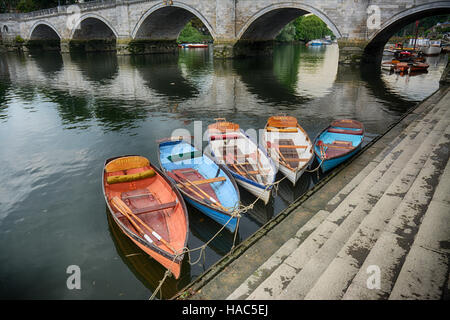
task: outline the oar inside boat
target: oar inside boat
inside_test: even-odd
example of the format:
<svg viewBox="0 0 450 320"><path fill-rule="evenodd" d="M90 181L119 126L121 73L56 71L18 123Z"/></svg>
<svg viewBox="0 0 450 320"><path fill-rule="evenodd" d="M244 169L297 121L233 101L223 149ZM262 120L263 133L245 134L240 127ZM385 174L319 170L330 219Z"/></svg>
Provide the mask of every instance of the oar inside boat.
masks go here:
<svg viewBox="0 0 450 320"><path fill-rule="evenodd" d="M187 202L222 225L226 223L226 228L234 233L236 227L238 214L235 212L239 207L239 202L240 198L238 189L233 177L223 166L217 163L207 155L203 153L189 142L181 139L160 143L159 148L159 155L160 165L163 170L175 183L177 187L183 194Z"/></svg>
<svg viewBox="0 0 450 320"><path fill-rule="evenodd" d="M180 275L181 265L184 254L183 250L186 246L188 234L188 219L186 206L180 193L170 180L166 177L144 157L131 155L118 157L106 160L103 172L103 188L105 200L108 206L110 215L123 233L141 249L170 271L177 279Z"/></svg>

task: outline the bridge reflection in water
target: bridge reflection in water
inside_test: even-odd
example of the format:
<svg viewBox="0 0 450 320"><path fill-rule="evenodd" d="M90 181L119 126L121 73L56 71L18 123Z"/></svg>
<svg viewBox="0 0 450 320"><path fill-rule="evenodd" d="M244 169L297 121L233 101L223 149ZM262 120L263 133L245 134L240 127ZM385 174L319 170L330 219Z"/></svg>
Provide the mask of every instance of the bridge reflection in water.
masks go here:
<svg viewBox="0 0 450 320"><path fill-rule="evenodd" d="M429 73L412 77L405 77L382 73L379 68L338 67L338 50L335 45L318 49L295 45L284 45L276 48L272 57L220 61L212 60L212 50L183 50L176 54L169 54L134 57L105 53L6 55L0 55L0 156L4 160L0 178L9 184L0 193L3 212L0 216L0 250L7 261L0 264L4 291L10 297L23 297L25 291L29 297L50 298L148 298L166 271L142 253L105 220L105 206L100 187L101 167L106 158L123 154L142 154L157 164L157 139L170 135L176 129L185 128L193 134L195 121L201 121L202 133L215 117L225 117L240 124L245 131L263 128L269 116L284 112L294 116L313 139L320 130L336 117L347 117L357 119L365 124L368 141L382 132L416 102L431 94L438 86L439 76L447 60L446 54L431 60ZM295 188L285 181L280 184L274 198L266 207L259 203L241 218L237 242L242 242L315 184L322 175L308 174L303 176ZM193 266L186 262L180 280L169 279L163 286L162 297L167 298L216 262L232 248L234 234L223 232L206 247L206 256ZM188 248L197 248L210 239L221 227L189 206L190 230ZM67 292L63 271L68 265L79 263L81 268L84 289L79 292ZM38 282L35 291L27 291L28 281L40 270L46 270L49 276ZM240 188L244 206L256 199ZM34 266L32 272L24 267L24 261ZM21 239L38 245L29 248ZM193 253L192 260L198 259L198 253Z"/></svg>

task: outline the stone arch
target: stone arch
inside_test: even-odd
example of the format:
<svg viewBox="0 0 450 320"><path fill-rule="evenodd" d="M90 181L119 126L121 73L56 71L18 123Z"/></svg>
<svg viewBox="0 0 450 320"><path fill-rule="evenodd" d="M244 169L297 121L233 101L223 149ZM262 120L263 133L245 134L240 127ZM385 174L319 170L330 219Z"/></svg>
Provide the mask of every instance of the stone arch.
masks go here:
<svg viewBox="0 0 450 320"><path fill-rule="evenodd" d="M32 27L28 36L28 39L33 40L61 40L61 36L55 27L51 24L45 21L40 20L42 21L37 21Z"/></svg>
<svg viewBox="0 0 450 320"><path fill-rule="evenodd" d="M285 25L299 16L306 14L311 13L319 17L332 31L337 38L341 38L341 34L336 25L321 11L309 5L289 2L284 3L279 3L268 6L262 9L253 15L241 28L237 33L237 39L240 40L264 41L269 40L273 40Z"/></svg>
<svg viewBox="0 0 450 320"><path fill-rule="evenodd" d="M437 15L441 15L450 13L450 1L437 1L428 3L404 10L391 17L384 22L379 29L378 29L369 36L368 43L365 48L364 53L365 56L381 56L385 45L393 34L402 28L415 21L423 18Z"/></svg>
<svg viewBox="0 0 450 320"><path fill-rule="evenodd" d="M117 32L110 22L105 19L99 15L90 13L82 16L75 22L74 27L71 32L70 39L74 40L75 39L91 40L92 39L116 39L119 37Z"/></svg>
<svg viewBox="0 0 450 320"><path fill-rule="evenodd" d="M209 22L200 12L193 8L182 3L178 2L169 6L163 3L158 4L153 6L143 14L135 26L131 35L133 39L166 40L175 40L186 24L195 16L201 20L213 38L215 38L215 31Z"/></svg>

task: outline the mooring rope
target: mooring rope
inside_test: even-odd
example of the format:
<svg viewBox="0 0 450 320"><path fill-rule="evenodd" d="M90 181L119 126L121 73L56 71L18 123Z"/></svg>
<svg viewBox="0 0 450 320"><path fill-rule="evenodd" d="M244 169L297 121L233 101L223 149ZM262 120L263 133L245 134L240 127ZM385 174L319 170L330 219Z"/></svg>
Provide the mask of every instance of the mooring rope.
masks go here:
<svg viewBox="0 0 450 320"><path fill-rule="evenodd" d="M212 238L199 247L192 249L185 247L182 249L180 253L177 253L176 252L172 262L173 264L178 257L187 253L188 257L188 262L191 266L197 264L201 260L202 256L206 257L205 251L207 246L223 231L228 224L233 218L237 217L237 224L235 229L232 248L231 248L230 252L234 250L235 244L237 237L238 230L241 214L245 213L254 208L254 206L258 200L260 200L262 195L259 195L253 202L246 206L239 205L237 209L233 211L233 213L225 224L214 234ZM157 293L161 288L164 282L168 276L172 275L171 271L166 269L164 276L155 290L149 299L149 300L153 300ZM265 191L272 187L277 188L280 183L287 177L285 176L277 181L267 185L264 190ZM191 260L191 253L200 250L199 256L193 263Z"/></svg>

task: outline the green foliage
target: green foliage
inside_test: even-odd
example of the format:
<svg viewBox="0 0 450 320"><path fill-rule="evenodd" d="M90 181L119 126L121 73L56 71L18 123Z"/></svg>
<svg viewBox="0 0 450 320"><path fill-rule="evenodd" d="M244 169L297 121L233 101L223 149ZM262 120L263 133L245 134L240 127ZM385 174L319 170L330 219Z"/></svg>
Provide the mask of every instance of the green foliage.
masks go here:
<svg viewBox="0 0 450 320"><path fill-rule="evenodd" d="M419 29L418 36L425 36L430 33L429 29L436 25L439 22L445 22L450 20L450 15L437 15L439 16L434 16L425 18L419 20ZM416 22L414 22L410 24L401 29L396 33L395 32L394 36L406 36L408 35L415 36L416 28L415 26Z"/></svg>
<svg viewBox="0 0 450 320"><path fill-rule="evenodd" d="M11 12L27 12L44 9L56 7L58 6L58 0L0 0L0 13ZM80 1L78 0L59 0L60 5L67 5L77 3ZM94 0L85 0L85 2L92 1Z"/></svg>
<svg viewBox="0 0 450 320"><path fill-rule="evenodd" d="M37 10L37 8L38 8L36 3L35 0L20 0L16 8L19 12L29 12Z"/></svg>
<svg viewBox="0 0 450 320"><path fill-rule="evenodd" d="M332 37L333 33L321 19L314 15L310 15L306 16L302 16L296 19L294 23L296 27L296 40L303 40L307 42L314 39L319 39L323 38L328 35Z"/></svg>
<svg viewBox="0 0 450 320"><path fill-rule="evenodd" d="M293 21L292 23L287 24L278 35L276 38L277 41L284 42L291 42L295 40L296 36L296 28Z"/></svg>
<svg viewBox="0 0 450 320"><path fill-rule="evenodd" d="M314 39L318 39L323 38L328 35L334 37L333 33L321 19L314 15L309 15L307 16L301 16L296 19L292 22L287 25L283 29L277 37L276 40L280 41L289 42L295 40L301 40L306 42Z"/></svg>
<svg viewBox="0 0 450 320"><path fill-rule="evenodd" d="M212 39L210 35L205 35L192 25L192 22L189 22L183 29L180 34L177 40L178 43L201 43Z"/></svg>
<svg viewBox="0 0 450 320"><path fill-rule="evenodd" d="M15 42L20 44L23 43L24 43L24 39L19 35L18 34L15 38Z"/></svg>

